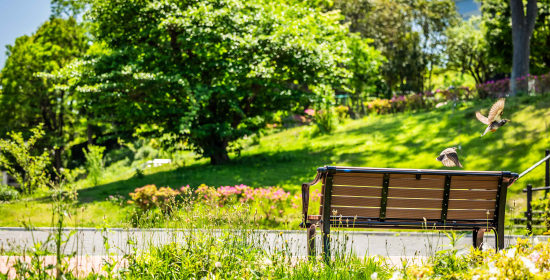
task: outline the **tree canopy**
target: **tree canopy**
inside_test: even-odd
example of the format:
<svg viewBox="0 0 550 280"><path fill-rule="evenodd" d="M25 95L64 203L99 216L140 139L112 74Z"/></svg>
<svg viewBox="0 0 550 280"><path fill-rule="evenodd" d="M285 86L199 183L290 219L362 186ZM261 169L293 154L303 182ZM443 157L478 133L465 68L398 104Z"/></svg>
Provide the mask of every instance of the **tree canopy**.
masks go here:
<svg viewBox="0 0 550 280"><path fill-rule="evenodd" d="M232 141L258 132L270 119L275 111L290 108L292 104L318 99L329 98L330 89L347 78L347 72L340 64L345 63L348 56L348 49L345 39L348 30L338 22L341 18L338 12L326 13L299 3L290 4L284 1L241 0L201 2L191 1L167 1L159 2L98 0L93 3L89 16L95 25L94 34L98 40L105 42L109 51L94 58L93 64L83 75L79 88L95 112L103 121L114 122L120 130L135 131L145 135L170 135L170 139L185 141L196 153L210 158L213 165L229 161L228 150Z"/></svg>

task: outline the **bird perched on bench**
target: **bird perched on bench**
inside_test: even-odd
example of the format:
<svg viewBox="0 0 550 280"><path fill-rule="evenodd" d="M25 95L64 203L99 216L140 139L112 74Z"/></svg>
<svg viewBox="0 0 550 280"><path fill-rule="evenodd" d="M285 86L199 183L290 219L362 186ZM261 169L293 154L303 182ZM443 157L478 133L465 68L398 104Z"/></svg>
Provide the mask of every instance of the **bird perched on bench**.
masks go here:
<svg viewBox="0 0 550 280"><path fill-rule="evenodd" d="M462 168L464 168L463 167L459 161L458 155L457 155L456 151L457 147L451 147L453 148L448 148L444 150L443 151L440 155L440 156L436 158L436 160L442 162L443 165L447 167L451 167L458 166Z"/></svg>
<svg viewBox="0 0 550 280"><path fill-rule="evenodd" d="M479 121L488 126L484 132L481 136L482 138L488 131L495 132L499 128L506 124L506 123L511 121L508 119L501 119L503 112L505 103L505 99L501 98L496 102L494 103L489 112L488 117L483 116L479 111L476 112L476 116Z"/></svg>

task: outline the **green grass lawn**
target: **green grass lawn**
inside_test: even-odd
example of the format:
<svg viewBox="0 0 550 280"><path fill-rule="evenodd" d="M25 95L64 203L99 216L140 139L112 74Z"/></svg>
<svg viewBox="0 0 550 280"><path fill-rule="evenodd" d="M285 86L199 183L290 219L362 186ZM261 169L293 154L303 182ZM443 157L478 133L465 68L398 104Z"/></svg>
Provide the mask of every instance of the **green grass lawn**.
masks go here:
<svg viewBox="0 0 550 280"><path fill-rule="evenodd" d="M279 131L272 131L263 137L258 144L252 145L251 140L243 143L245 148L239 157L233 156L231 164L211 167L206 159L193 160L193 155L189 155L185 165L179 164L146 169L144 178L138 180L128 166L109 168L102 185L90 187L84 181L79 192L80 207L86 207L81 221L85 225L92 226L100 224L104 214L111 225L123 220L126 213L105 200L110 195L117 193L126 196L136 188L149 184L178 188L184 185L196 187L203 183L212 186L244 184L254 187L279 186L293 193L299 192L301 184L314 178L317 166L330 165L399 168L446 169L435 159L444 148L459 147L458 153L465 170L483 170L510 171L520 173L542 158L545 149L550 147L547 124L550 120L550 97L523 97L507 100L504 117L513 120L498 131L479 138L486 127L475 118L475 111L482 109L482 113L486 113L492 104L492 100L462 103L455 107L450 104L428 112L409 113L380 116L371 116L358 120L348 120L339 124L338 129L331 135L315 135L313 127L300 127ZM47 199L34 199L27 202L20 202L0 205L0 226L18 226L22 219L30 218L38 227L50 225ZM539 167L516 183L510 189L511 195L509 201L515 200L522 206L521 190L530 182L535 188L544 184L544 167Z"/></svg>

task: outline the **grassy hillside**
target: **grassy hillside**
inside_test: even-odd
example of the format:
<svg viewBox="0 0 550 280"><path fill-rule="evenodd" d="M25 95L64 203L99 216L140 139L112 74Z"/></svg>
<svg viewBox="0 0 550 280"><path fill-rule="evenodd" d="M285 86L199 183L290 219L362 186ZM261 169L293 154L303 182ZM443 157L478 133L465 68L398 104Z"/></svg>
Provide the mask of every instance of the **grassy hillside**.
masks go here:
<svg viewBox="0 0 550 280"><path fill-rule="evenodd" d="M475 118L476 109L486 113L494 101L468 102L457 105L449 104L429 112L411 113L382 116L370 116L360 120L349 120L340 124L332 135L314 135L312 127L300 127L277 132L273 131L262 138L258 144L253 145L252 140L242 143L245 148L239 157L234 157L231 164L223 166L210 166L207 160L191 160L194 155L188 155L186 166L176 165L147 169L143 179L134 178L129 166L111 167L103 185L88 188L84 182L78 195L83 207L87 208L81 219L89 225L97 225L104 214L111 223L119 222L125 214L104 200L110 195L118 193L126 196L136 188L149 184L178 188L183 185L194 187L204 183L213 186L244 184L254 187L279 186L294 193L299 191L301 184L314 178L316 168L325 165L359 166L401 168L446 169L435 159L444 148L459 147L458 153L465 170L486 170L509 171L520 173L543 157L545 149L550 147L547 125L550 121L550 97L524 97L507 100L504 117L513 121L496 132L479 137L486 127ZM7 217L0 222L2 226L10 225L14 226L29 213L37 225L48 225L47 205L42 198L33 202L8 204L0 206L0 216ZM539 167L511 187L512 198L521 202L520 190L528 183L538 186L543 186L544 168Z"/></svg>

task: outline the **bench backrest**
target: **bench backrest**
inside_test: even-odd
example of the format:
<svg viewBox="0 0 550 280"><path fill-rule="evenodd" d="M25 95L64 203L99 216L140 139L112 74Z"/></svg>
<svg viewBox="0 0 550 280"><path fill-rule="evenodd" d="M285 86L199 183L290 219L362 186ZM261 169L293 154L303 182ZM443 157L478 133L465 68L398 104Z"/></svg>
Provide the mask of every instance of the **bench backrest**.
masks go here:
<svg viewBox="0 0 550 280"><path fill-rule="evenodd" d="M505 200L507 186L517 178L517 174L506 172L485 172L437 170L386 169L338 167L323 167L326 173L322 179L323 183L321 213L323 215L323 203L330 201L330 215L334 217L342 216L348 218L369 219L383 221L387 220L400 221L421 221L425 219L429 221L465 223L494 221L497 217L499 204L503 202L498 198L503 195Z"/></svg>

